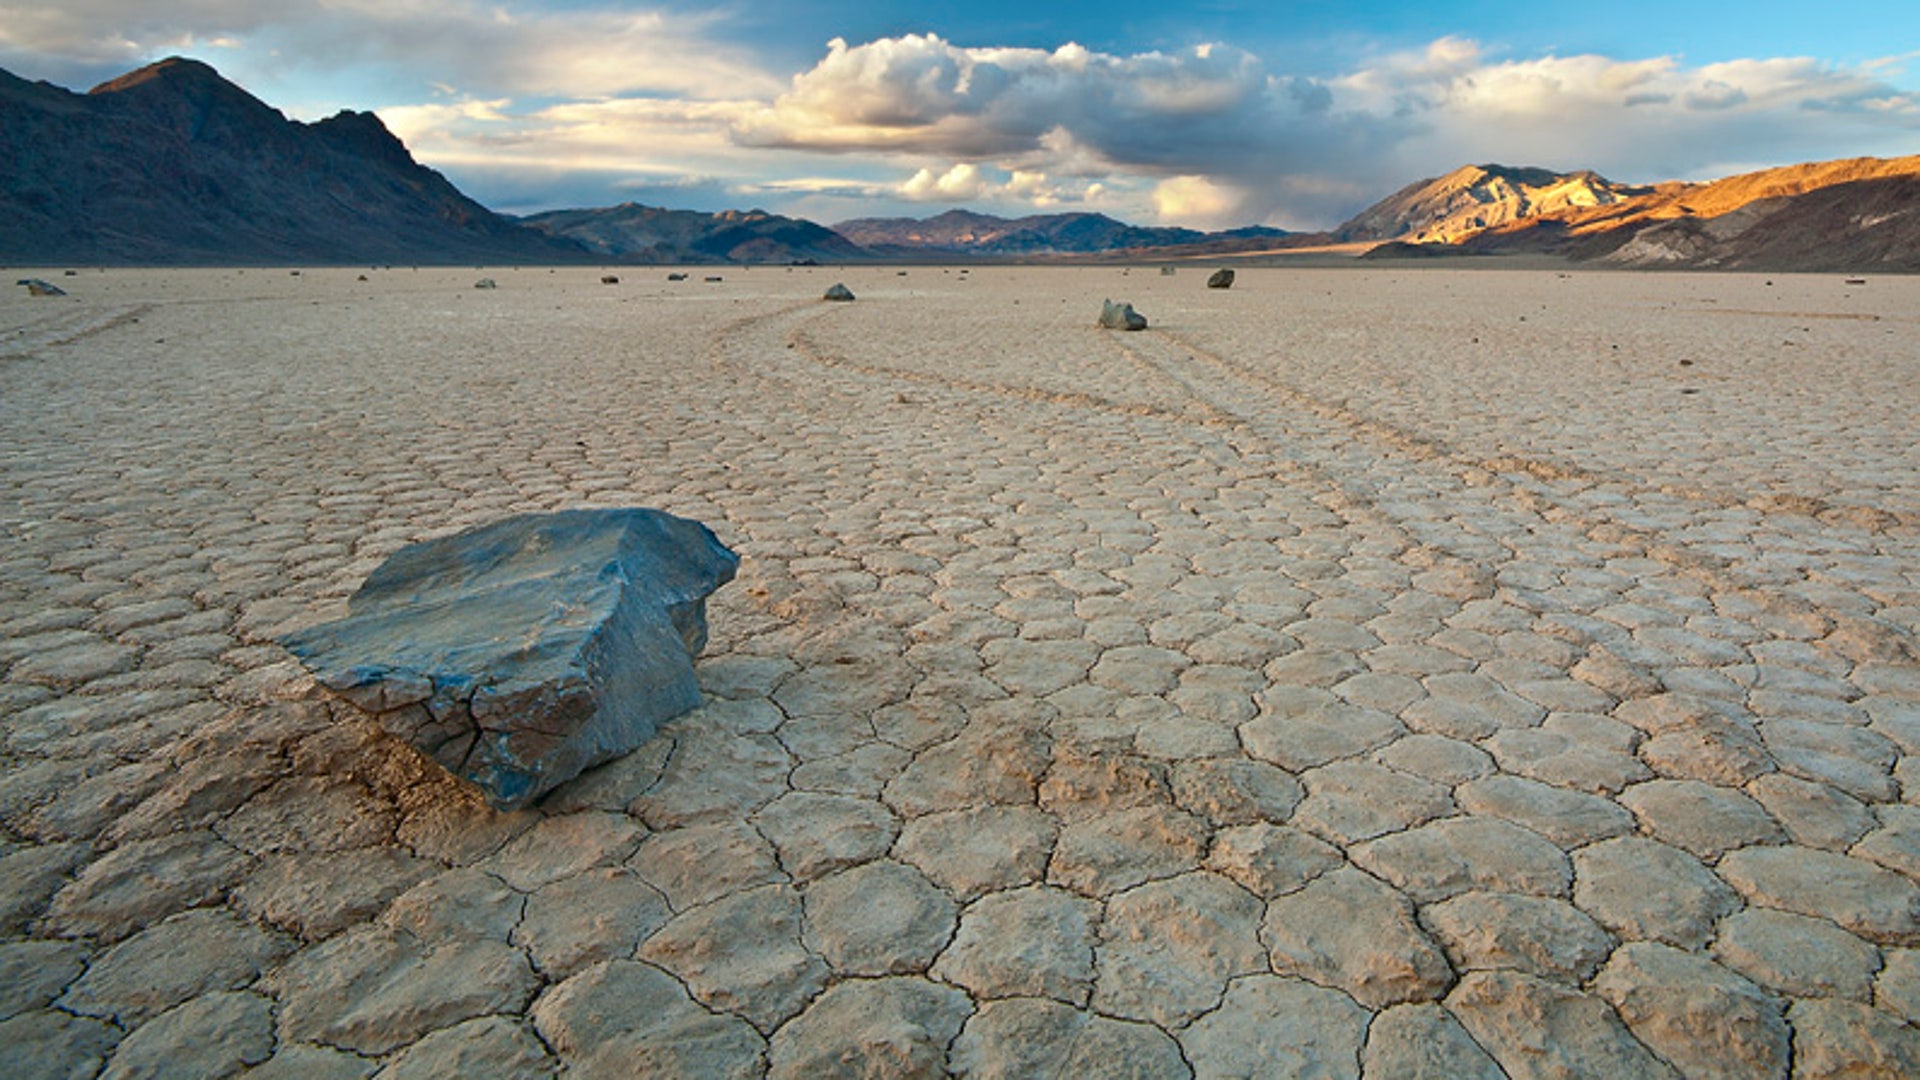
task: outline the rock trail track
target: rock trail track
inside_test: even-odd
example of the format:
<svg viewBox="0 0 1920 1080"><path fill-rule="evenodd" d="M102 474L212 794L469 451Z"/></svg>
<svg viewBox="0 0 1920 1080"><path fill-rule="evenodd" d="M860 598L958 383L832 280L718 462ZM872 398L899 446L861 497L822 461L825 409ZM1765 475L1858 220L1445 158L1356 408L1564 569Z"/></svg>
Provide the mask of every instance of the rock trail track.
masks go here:
<svg viewBox="0 0 1920 1080"><path fill-rule="evenodd" d="M131 1076L1889 1076L1920 1074L1920 460L1910 421L1920 409L1920 282L1755 276L1256 270L1204 294L1193 275L1123 279L1118 270L847 271L859 303L818 304L824 272L726 271L726 282L600 286L590 270L501 270L483 294L459 271L115 271L70 278L74 298L0 303L0 1074ZM273 636L335 614L366 573L402 544L520 511L631 503L703 519L743 556L740 578L713 598L703 709L520 814L501 814L330 708ZM1101 293L1132 299L1154 326L1130 335L1092 329Z"/></svg>

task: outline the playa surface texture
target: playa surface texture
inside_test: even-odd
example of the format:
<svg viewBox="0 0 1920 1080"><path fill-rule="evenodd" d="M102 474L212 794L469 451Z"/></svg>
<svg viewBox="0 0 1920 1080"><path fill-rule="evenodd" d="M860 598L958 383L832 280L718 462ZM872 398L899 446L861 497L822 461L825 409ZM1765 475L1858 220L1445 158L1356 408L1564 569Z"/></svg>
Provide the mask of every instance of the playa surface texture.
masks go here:
<svg viewBox="0 0 1920 1080"><path fill-rule="evenodd" d="M618 1076L1888 1076L1920 1074L1920 368L1920 279L1248 268L1223 292L1196 266L1173 276L1115 269L723 270L723 282L583 269L433 270L82 271L63 298L0 297L0 1059L6 1076ZM331 617L382 558L407 543L529 510L647 504L706 522L743 558L739 578L714 596L700 676L709 702L641 749L507 815L329 710L274 636ZM1124 335L1093 328L1103 297L1132 301L1152 328ZM859 302L818 300L839 279Z"/></svg>

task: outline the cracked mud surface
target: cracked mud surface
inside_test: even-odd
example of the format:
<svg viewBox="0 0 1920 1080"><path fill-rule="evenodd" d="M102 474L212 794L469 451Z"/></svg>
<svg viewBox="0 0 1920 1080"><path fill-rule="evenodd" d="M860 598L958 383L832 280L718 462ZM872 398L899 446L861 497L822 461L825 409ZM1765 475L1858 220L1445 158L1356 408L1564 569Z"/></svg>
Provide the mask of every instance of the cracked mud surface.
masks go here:
<svg viewBox="0 0 1920 1080"><path fill-rule="evenodd" d="M593 270L496 271L497 291L472 292L473 271L118 271L80 276L67 300L0 296L0 1060L7 1075L494 1076L1903 1076L1920 1062L1920 658L1919 281L1756 276L1245 270L1231 292L1203 290L1200 275L988 268L849 271L858 304L816 303L834 271L729 270L723 283L597 285ZM521 511L637 503L703 520L744 558L739 579L713 597L703 708L527 811L503 816L327 704L272 637L326 617L398 546ZM1091 328L1102 295L1132 300L1154 327L1124 336Z"/></svg>

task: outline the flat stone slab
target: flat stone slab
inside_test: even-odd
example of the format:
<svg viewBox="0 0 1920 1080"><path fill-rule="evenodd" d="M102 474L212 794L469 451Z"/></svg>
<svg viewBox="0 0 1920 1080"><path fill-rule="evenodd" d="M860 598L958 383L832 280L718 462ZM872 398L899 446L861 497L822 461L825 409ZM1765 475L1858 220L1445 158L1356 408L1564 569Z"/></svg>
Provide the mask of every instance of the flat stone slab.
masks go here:
<svg viewBox="0 0 1920 1080"><path fill-rule="evenodd" d="M1635 1036L1688 1077L1786 1077L1790 1072L1790 1036L1779 1005L1753 984L1708 959L1653 942L1629 942L1616 951L1594 986L1617 1010Z"/></svg>
<svg viewBox="0 0 1920 1080"><path fill-rule="evenodd" d="M739 560L702 524L650 509L627 508L524 515L403 548L375 570L348 602L348 617L288 634L282 641L330 691L375 717L383 727L479 788L497 808L520 808L586 769L635 749L667 721L702 703L692 661L706 642L705 597L733 577Z"/></svg>

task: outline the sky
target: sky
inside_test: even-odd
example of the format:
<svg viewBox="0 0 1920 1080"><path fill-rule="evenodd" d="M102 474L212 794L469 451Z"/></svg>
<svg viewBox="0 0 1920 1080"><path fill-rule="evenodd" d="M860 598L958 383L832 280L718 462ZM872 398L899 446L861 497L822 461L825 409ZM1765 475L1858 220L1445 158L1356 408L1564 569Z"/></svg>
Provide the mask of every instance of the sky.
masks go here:
<svg viewBox="0 0 1920 1080"><path fill-rule="evenodd" d="M1138 223L1213 228L1260 224L1292 229L1327 228L1406 184L1474 162L1593 170L1622 183L1707 179L1804 160L1920 154L1920 4L1913 0L1716 4L1612 0L1604 3L1426 2L1039 2L910 0L671 3L569 0L0 0L0 69L80 90L171 54L202 60L291 118L313 121L343 109L374 110L419 158L488 207L510 213L633 202L697 210L760 208L830 223L861 216L928 216L957 207L1007 215L1093 210Z"/></svg>

